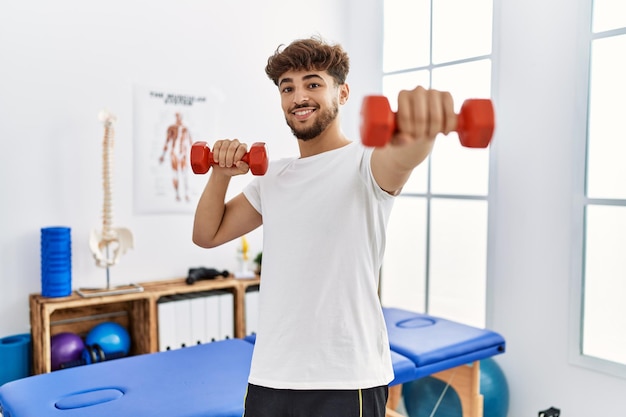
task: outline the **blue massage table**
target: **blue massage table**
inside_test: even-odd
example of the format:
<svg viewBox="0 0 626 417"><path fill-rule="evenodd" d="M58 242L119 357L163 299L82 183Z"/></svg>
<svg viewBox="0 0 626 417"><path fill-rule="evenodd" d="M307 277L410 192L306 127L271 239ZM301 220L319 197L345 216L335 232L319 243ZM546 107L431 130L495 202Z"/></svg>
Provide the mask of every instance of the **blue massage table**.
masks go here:
<svg viewBox="0 0 626 417"><path fill-rule="evenodd" d="M254 337L243 339L230 339L171 351L140 355L42 374L7 383L0 388L0 409L5 417L133 417L144 415L155 417L241 417L254 341ZM385 308L384 313L389 335L395 377L391 384L392 388L400 388L401 384L429 375L450 381L450 371L456 381L463 383L457 387L450 383L459 392L465 417L482 417L482 398L478 390L478 360L505 352L505 340L497 333L430 316L399 309ZM472 386L468 395L463 394L466 385Z"/></svg>
<svg viewBox="0 0 626 417"><path fill-rule="evenodd" d="M483 398L480 392L480 360L504 353L506 345L503 336L493 331L474 327L432 316L395 308L383 308L392 356L395 378L390 385L390 408L395 410L401 395L401 384L427 376L433 376L449 384L458 393L464 417L483 417ZM388 416L398 415L388 411ZM407 364L407 360L413 367Z"/></svg>
<svg viewBox="0 0 626 417"><path fill-rule="evenodd" d="M388 332L389 341L392 352L409 359L415 366L412 375L404 375L402 382L406 382L459 366L464 365L505 352L505 340L501 335L490 330L477 328L452 321L427 315L394 308L384 308L383 311Z"/></svg>
<svg viewBox="0 0 626 417"><path fill-rule="evenodd" d="M56 371L7 383L0 388L0 406L4 417L50 417L54 416L71 417L136 417L140 416L163 417L190 417L194 416L241 417L253 347L250 343L240 339L230 339L171 351L141 355Z"/></svg>

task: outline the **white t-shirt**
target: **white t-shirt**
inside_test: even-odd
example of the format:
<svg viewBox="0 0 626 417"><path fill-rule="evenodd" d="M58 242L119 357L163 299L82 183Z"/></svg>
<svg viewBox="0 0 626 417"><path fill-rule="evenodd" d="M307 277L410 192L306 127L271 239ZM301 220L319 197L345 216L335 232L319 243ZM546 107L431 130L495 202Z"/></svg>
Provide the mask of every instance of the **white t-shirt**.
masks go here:
<svg viewBox="0 0 626 417"><path fill-rule="evenodd" d="M272 162L265 176L255 178L244 190L244 195L263 218L263 267L259 304L259 323L249 380L252 384L281 389L355 389L386 385L394 378L387 334L377 291L379 274L384 252L386 227L394 198L379 187L372 176L370 162L372 150L354 142L341 148L303 159L285 159Z"/></svg>

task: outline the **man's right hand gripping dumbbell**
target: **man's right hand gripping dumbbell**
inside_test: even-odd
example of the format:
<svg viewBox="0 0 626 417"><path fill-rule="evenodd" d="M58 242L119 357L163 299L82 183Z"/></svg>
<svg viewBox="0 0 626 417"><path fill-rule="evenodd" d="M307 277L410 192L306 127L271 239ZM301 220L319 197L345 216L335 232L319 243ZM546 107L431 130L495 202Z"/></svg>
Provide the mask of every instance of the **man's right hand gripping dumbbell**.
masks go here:
<svg viewBox="0 0 626 417"><path fill-rule="evenodd" d="M206 142L201 141L193 144L190 153L190 161L193 172L197 174L203 174L207 172L211 166L216 164L213 154ZM252 144L249 151L242 157L242 161L248 164L253 175L264 175L268 168L268 153L264 142L257 142Z"/></svg>

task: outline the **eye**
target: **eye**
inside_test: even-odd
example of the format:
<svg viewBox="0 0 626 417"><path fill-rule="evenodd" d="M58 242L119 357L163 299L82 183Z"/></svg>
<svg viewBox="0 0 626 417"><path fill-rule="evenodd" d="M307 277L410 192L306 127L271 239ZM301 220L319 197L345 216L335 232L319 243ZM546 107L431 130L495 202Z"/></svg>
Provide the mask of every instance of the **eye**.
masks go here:
<svg viewBox="0 0 626 417"><path fill-rule="evenodd" d="M309 89L315 89L320 87L322 86L318 83L312 83L310 84L309 85Z"/></svg>
<svg viewBox="0 0 626 417"><path fill-rule="evenodd" d="M286 87L282 88L281 93L290 93L293 89L294 88L287 86L289 87Z"/></svg>

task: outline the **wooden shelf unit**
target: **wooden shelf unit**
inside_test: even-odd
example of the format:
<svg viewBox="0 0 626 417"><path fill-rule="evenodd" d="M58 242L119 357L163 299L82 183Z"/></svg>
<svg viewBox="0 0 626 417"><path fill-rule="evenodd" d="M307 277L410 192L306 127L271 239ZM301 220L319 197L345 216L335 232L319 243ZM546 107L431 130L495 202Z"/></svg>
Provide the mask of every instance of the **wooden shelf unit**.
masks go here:
<svg viewBox="0 0 626 417"><path fill-rule="evenodd" d="M63 332L72 332L84 337L94 325L106 321L115 321L127 329L131 338L131 355L158 352L158 299L164 296L210 291L228 291L234 295L234 335L238 338L245 338L245 294L248 287L260 285L259 276L251 279L221 278L210 280L198 281L192 285L186 284L185 278L139 283L143 288L142 292L84 298L74 292L69 297L47 298L35 293L29 296L31 330L33 353L33 373L38 374L51 372L50 357L50 336Z"/></svg>

